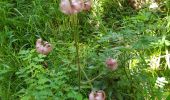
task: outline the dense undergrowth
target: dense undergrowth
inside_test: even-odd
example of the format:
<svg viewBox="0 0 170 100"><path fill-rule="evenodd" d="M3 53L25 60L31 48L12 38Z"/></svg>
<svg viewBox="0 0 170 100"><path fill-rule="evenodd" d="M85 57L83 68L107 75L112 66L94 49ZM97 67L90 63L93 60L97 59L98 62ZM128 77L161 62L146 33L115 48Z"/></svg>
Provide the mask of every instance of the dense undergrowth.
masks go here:
<svg viewBox="0 0 170 100"><path fill-rule="evenodd" d="M0 99L3 100L81 100L87 100L90 92L93 91L101 90L105 91L107 100L170 100L170 77L170 47L170 21L169 8L170 4L168 0L165 0L158 2L160 8L154 9L149 9L147 4L147 6L137 10L132 9L128 3L128 0L94 0L92 9L89 11L79 13L76 15L66 15L61 12L59 6L60 0L1 0L0 3ZM53 51L47 56L37 53L35 49L35 43L38 38L41 38L51 43L53 47ZM118 60L118 67L116 70L112 71L107 68L105 62L107 58L112 58ZM79 60L76 55L77 55L75 43L75 38L79 38ZM79 62L80 71L77 66Z"/></svg>

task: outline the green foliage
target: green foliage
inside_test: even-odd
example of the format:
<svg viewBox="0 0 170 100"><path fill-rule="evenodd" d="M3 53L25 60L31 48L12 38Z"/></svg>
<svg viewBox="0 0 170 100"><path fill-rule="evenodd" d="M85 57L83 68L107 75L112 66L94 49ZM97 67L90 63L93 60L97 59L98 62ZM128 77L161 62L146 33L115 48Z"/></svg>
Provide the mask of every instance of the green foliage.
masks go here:
<svg viewBox="0 0 170 100"><path fill-rule="evenodd" d="M0 3L0 99L5 100L76 100L87 100L89 93L93 90L105 90L107 100L162 100L169 100L170 96L170 77L169 79L170 58L169 54L170 50L170 29L169 0L166 0L158 2L159 8L155 10L150 10L147 6L141 9L137 10L132 9L129 5L128 0L93 0L93 8L88 12L82 12L77 15L72 16L61 13L59 6L60 0L1 0ZM38 54L34 48L36 39L40 37L53 45L53 51L48 55L44 55ZM107 58L115 58L118 62L118 69L114 71L109 70L106 66L105 62ZM76 67L79 63L80 70ZM80 83L80 92L79 89L79 81Z"/></svg>
<svg viewBox="0 0 170 100"><path fill-rule="evenodd" d="M81 100L78 98L82 98L82 96L77 93L73 87L68 83L69 81L69 77L67 73L68 69L69 68L61 68L60 71L58 71L54 69L47 68L41 64L45 63L44 64L48 62L45 62L45 57L47 56L41 55L36 55L36 54L35 50L28 51L30 50L24 50L19 53L19 58L21 59L22 63L23 66L16 72L17 77L24 81L22 81L18 87L20 87L20 91L18 91L15 95L19 96L22 100L31 100L29 99L36 100L42 100L51 99L49 100L60 99L77 98L77 100ZM74 95L80 95L78 96L74 97L76 96ZM50 67L49 65L48 67Z"/></svg>

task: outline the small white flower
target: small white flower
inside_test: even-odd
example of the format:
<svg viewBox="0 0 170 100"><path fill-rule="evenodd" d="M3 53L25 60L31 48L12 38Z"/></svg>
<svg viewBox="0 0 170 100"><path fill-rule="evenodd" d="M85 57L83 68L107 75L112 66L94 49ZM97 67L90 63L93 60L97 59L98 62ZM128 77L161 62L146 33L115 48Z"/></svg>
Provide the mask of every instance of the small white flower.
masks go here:
<svg viewBox="0 0 170 100"><path fill-rule="evenodd" d="M149 7L149 9L157 9L158 8L158 4L156 3L152 3Z"/></svg>
<svg viewBox="0 0 170 100"><path fill-rule="evenodd" d="M156 81L155 85L161 88L163 88L165 85L166 83L167 85L168 81L166 81L165 77L158 77Z"/></svg>
<svg viewBox="0 0 170 100"><path fill-rule="evenodd" d="M152 69L158 69L160 66L160 60L161 60L159 56L158 57L154 56L152 56L150 60L150 63L149 64Z"/></svg>

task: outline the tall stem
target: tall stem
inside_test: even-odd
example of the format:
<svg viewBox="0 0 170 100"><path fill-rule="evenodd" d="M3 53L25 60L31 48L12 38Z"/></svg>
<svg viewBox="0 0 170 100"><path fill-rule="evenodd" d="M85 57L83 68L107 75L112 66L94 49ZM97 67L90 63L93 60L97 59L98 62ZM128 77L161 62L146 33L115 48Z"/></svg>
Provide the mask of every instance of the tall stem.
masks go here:
<svg viewBox="0 0 170 100"><path fill-rule="evenodd" d="M80 84L81 80L81 71L80 64L79 51L79 37L78 26L78 22L77 15L73 15L71 21L73 22L71 24L73 28L73 33L74 37L73 35L76 49L76 64L78 68L78 73L79 87L79 91L80 93L80 88L81 82Z"/></svg>
<svg viewBox="0 0 170 100"><path fill-rule="evenodd" d="M79 36L78 32L75 32L75 39L76 53L76 61L78 69L78 73L79 85L79 93L80 91L80 85L81 77L80 64L79 51Z"/></svg>

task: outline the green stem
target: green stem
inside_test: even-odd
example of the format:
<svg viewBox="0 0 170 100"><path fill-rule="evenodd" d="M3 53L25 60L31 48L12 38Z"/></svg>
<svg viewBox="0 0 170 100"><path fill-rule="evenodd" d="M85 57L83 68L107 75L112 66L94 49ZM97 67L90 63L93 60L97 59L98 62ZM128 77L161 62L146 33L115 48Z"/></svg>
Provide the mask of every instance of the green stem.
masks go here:
<svg viewBox="0 0 170 100"><path fill-rule="evenodd" d="M88 81L84 82L81 82L84 84L93 82L95 80L104 74L105 73L100 73L99 75L94 78L90 80L89 78Z"/></svg>
<svg viewBox="0 0 170 100"><path fill-rule="evenodd" d="M81 78L80 65L79 52L79 44L78 37L78 33L76 32L77 33L76 36L78 38L75 39L76 53L76 58L78 70L78 74L79 84L79 93L80 91L80 84Z"/></svg>
<svg viewBox="0 0 170 100"><path fill-rule="evenodd" d="M81 68L81 70L83 73L86 79L87 79L89 84L92 89L93 87L93 86L90 79L88 77L84 70Z"/></svg>
<svg viewBox="0 0 170 100"><path fill-rule="evenodd" d="M78 69L78 73L79 87L79 91L80 93L80 89L81 83L80 84L81 78L81 73L80 64L79 51L79 37L78 28L78 24L77 15L73 15L72 18L71 22L72 21L71 25L73 26L73 31L74 39L76 50L76 62Z"/></svg>

